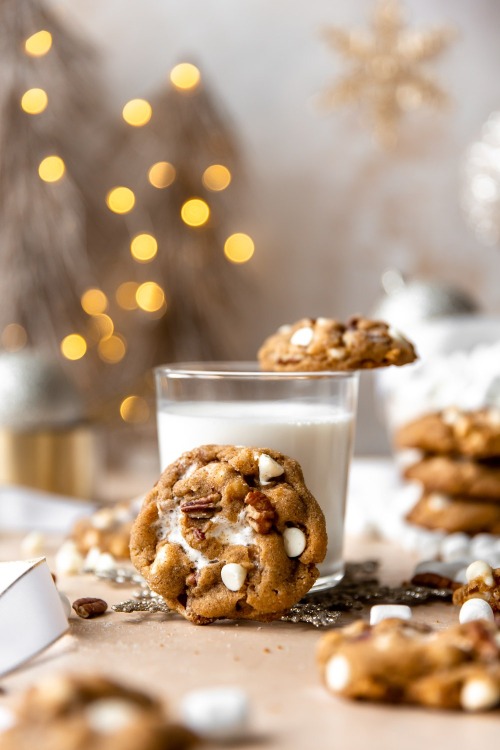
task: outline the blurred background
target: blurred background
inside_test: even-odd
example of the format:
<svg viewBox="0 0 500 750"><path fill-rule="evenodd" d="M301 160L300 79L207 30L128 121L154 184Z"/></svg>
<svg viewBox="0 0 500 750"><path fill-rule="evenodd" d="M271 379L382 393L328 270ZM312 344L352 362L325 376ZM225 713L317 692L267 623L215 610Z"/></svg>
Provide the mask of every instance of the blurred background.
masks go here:
<svg viewBox="0 0 500 750"><path fill-rule="evenodd" d="M500 97L495 74L500 64L500 7L496 0L368 0L299 2L295 0L141 0L0 0L0 345L0 480L31 482L58 491L89 495L96 472L125 465L157 471L151 367L162 362L195 359L253 359L260 342L280 325L306 316L347 317L354 313L381 314L413 337L426 358L497 343L499 336L500 293ZM415 376L393 373L388 378L363 375L356 452L361 455L385 454L391 449L385 404L396 389ZM497 370L475 355L474 366L489 376L466 405L479 403L496 382ZM452 376L441 367L439 394L431 405L440 406ZM65 465L70 479L55 476Z"/></svg>

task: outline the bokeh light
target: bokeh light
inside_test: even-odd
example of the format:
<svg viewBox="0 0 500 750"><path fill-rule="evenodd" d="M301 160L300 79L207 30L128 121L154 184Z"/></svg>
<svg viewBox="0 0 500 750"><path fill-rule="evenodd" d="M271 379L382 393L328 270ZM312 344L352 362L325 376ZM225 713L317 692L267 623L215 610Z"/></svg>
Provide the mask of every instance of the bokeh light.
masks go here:
<svg viewBox="0 0 500 750"><path fill-rule="evenodd" d="M93 322L97 330L99 338L107 338L111 336L114 332L114 323L110 316L106 314L98 314L93 316Z"/></svg>
<svg viewBox="0 0 500 750"><path fill-rule="evenodd" d="M247 234L241 233L236 233L227 238L224 247L224 252L229 261L236 263L244 263L251 259L254 253L255 248L253 240Z"/></svg>
<svg viewBox="0 0 500 750"><path fill-rule="evenodd" d="M21 98L21 107L27 114L39 114L45 110L48 104L48 96L45 90L40 88L33 88L26 91Z"/></svg>
<svg viewBox="0 0 500 750"><path fill-rule="evenodd" d="M0 339L2 345L7 352L15 352L24 348L27 343L27 333L24 327L16 323L9 323L3 330Z"/></svg>
<svg viewBox="0 0 500 750"><path fill-rule="evenodd" d="M25 52L32 57L39 57L48 53L52 46L52 36L50 32L46 30L40 30L25 40Z"/></svg>
<svg viewBox="0 0 500 750"><path fill-rule="evenodd" d="M199 69L194 65L190 63L180 63L173 68L170 73L170 79L173 85L180 90L186 91L195 89L200 84L201 76Z"/></svg>
<svg viewBox="0 0 500 750"><path fill-rule="evenodd" d="M56 155L49 155L43 159L38 168L38 174L43 181L51 183L59 181L64 176L65 170L65 164L62 158Z"/></svg>
<svg viewBox="0 0 500 750"><path fill-rule="evenodd" d="M105 312L108 305L108 301L106 296L103 291L97 288L88 288L83 294L81 298L81 304L84 311L90 315L98 315Z"/></svg>
<svg viewBox="0 0 500 750"><path fill-rule="evenodd" d="M64 357L70 360L77 360L82 358L85 354L87 350L87 345L85 340L80 334L68 334L62 341L60 347Z"/></svg>
<svg viewBox="0 0 500 750"><path fill-rule="evenodd" d="M158 312L165 304L165 295L163 289L154 281L143 282L137 289L136 296L137 305L143 310L147 312Z"/></svg>
<svg viewBox="0 0 500 750"><path fill-rule="evenodd" d="M227 188L231 181L231 174L228 168L219 164L212 164L204 172L202 178L203 185L208 189L214 191L221 191Z"/></svg>
<svg viewBox="0 0 500 750"><path fill-rule="evenodd" d="M126 343L124 338L117 334L115 334L101 340L98 345L98 353L100 358L105 362L109 364L116 364L122 360L126 353Z"/></svg>
<svg viewBox="0 0 500 750"><path fill-rule="evenodd" d="M126 281L119 285L115 294L116 301L121 308L129 311L138 309L138 304L136 299L136 295L139 285L137 282L131 281Z"/></svg>
<svg viewBox="0 0 500 750"><path fill-rule="evenodd" d="M137 98L129 101L124 105L122 112L123 118L127 124L136 127L140 127L146 125L150 120L152 116L152 108L150 103L146 100Z"/></svg>
<svg viewBox="0 0 500 750"><path fill-rule="evenodd" d="M210 214L210 209L208 205L204 200L197 198L193 198L186 201L181 208L181 216L183 221L189 226L196 227L201 226L208 221Z"/></svg>
<svg viewBox="0 0 500 750"><path fill-rule="evenodd" d="M135 196L133 192L130 188L123 186L117 186L109 191L106 197L106 204L111 211L118 214L124 214L129 212L134 208L135 202Z"/></svg>
<svg viewBox="0 0 500 750"><path fill-rule="evenodd" d="M152 165L148 172L148 177L149 181L155 188L162 189L171 185L175 179L176 171L172 164L166 161L159 161Z"/></svg>
<svg viewBox="0 0 500 750"><path fill-rule="evenodd" d="M144 423L149 419L150 413L150 409L146 400L142 397L135 395L130 395L123 399L120 405L120 415L123 420L128 423Z"/></svg>
<svg viewBox="0 0 500 750"><path fill-rule="evenodd" d="M130 250L133 258L139 262L145 263L151 261L156 256L158 249L158 244L156 239L153 235L146 233L142 233L135 236L131 241Z"/></svg>

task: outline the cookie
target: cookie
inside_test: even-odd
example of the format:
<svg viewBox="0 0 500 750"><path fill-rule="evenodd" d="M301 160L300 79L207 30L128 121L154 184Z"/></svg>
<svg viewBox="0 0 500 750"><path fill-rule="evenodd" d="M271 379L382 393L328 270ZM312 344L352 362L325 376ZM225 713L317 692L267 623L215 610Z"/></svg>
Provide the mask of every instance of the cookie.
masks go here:
<svg viewBox="0 0 500 750"><path fill-rule="evenodd" d="M445 454L460 454L479 459L483 458L500 457L500 410L495 408L465 411L454 408L448 408L439 412L427 414L399 428L395 436L395 443L397 448L416 448L426 453Z"/></svg>
<svg viewBox="0 0 500 750"><path fill-rule="evenodd" d="M488 563L481 561L476 561L470 565L467 571L469 581L453 592L453 603L459 607L466 601L473 598L479 598L488 602L494 612L500 612L500 568L492 568ZM476 569L477 575L475 575L474 568Z"/></svg>
<svg viewBox="0 0 500 750"><path fill-rule="evenodd" d="M420 461L406 468L404 472L405 478L420 482L427 491L470 497L474 497L500 501L500 464L474 461L468 458L435 455L425 457Z"/></svg>
<svg viewBox="0 0 500 750"><path fill-rule="evenodd" d="M159 702L138 691L132 690L106 678L94 675L54 675L39 681L24 694L18 710L18 720L13 727L2 734L1 741L2 750L87 750L184 750L197 744L196 736L186 729L167 720Z"/></svg>
<svg viewBox="0 0 500 750"><path fill-rule="evenodd" d="M319 574L316 565L324 559L327 541L324 516L318 504L305 485L301 469L296 461L272 449L211 445L205 445L184 454L166 469L147 498L131 531L131 559L153 590L164 598L168 606L196 624L206 624L220 618L266 620L274 619L308 592Z"/></svg>
<svg viewBox="0 0 500 750"><path fill-rule="evenodd" d="M380 702L416 704L430 707L474 711L491 709L500 705L500 648L497 629L493 624L481 621L457 625L441 631L434 630L429 626L395 618L383 620L372 626L361 620L327 634L320 641L317 658L323 681L330 691L345 698Z"/></svg>
<svg viewBox="0 0 500 750"><path fill-rule="evenodd" d="M417 503L406 516L406 520L415 525L431 529L437 529L452 533L460 531L470 534L475 534L481 532L500 533L500 503L485 500L471 499L467 497L454 497L436 493L425 493Z"/></svg>
<svg viewBox="0 0 500 750"><path fill-rule="evenodd" d="M291 325L284 325L263 343L257 355L261 368L268 371L349 371L361 369L370 369L394 365L402 365L412 362L417 358L413 345L406 338L383 322L369 320L362 317L352 317L347 323L325 318L304 318Z"/></svg>
<svg viewBox="0 0 500 750"><path fill-rule="evenodd" d="M102 552L111 553L116 559L129 559L130 532L137 513L136 509L130 503L118 503L114 506L108 506L101 508L91 515L77 520L72 528L71 537L81 554L85 555L93 548L97 548Z"/></svg>

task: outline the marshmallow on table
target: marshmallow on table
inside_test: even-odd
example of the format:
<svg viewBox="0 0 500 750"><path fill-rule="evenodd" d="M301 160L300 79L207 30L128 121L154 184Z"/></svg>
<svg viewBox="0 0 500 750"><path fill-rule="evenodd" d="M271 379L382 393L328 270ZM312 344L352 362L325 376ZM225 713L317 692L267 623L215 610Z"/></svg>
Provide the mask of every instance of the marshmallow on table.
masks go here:
<svg viewBox="0 0 500 750"><path fill-rule="evenodd" d="M181 702L180 709L182 721L189 729L205 738L222 741L239 739L247 730L249 714L249 705L248 698L245 692L239 688L225 687L217 687L194 690L186 694Z"/></svg>
<svg viewBox="0 0 500 750"><path fill-rule="evenodd" d="M374 625L386 619L392 618L396 618L404 620L410 620L412 617L412 613L411 608L407 605L403 605L391 604L385 605L375 605L370 608L370 625Z"/></svg>
<svg viewBox="0 0 500 750"><path fill-rule="evenodd" d="M464 623L476 620L487 620L493 622L495 621L495 615L489 603L483 599L477 598L472 598L465 601L460 610L459 615L459 622Z"/></svg>

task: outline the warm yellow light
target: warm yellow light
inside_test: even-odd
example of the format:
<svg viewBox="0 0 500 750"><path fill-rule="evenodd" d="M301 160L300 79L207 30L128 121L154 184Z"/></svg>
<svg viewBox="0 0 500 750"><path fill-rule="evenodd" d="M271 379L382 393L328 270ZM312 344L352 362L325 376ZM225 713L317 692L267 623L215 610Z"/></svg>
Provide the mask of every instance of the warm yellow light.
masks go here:
<svg viewBox="0 0 500 750"><path fill-rule="evenodd" d="M195 88L199 85L201 77L199 69L194 65L190 63L180 63L173 68L170 73L170 80L175 87L181 90L191 90Z"/></svg>
<svg viewBox="0 0 500 750"><path fill-rule="evenodd" d="M62 158L56 155L51 155L44 158L40 164L38 170L39 175L42 180L49 183L58 181L64 176L65 170L65 164Z"/></svg>
<svg viewBox="0 0 500 750"><path fill-rule="evenodd" d="M139 127L146 125L150 120L152 116L152 109L151 105L147 100L141 99L132 99L123 106L122 115L126 123L132 126Z"/></svg>
<svg viewBox="0 0 500 750"><path fill-rule="evenodd" d="M81 304L84 311L90 315L98 315L106 311L108 304L107 296L99 288L88 288L81 297Z"/></svg>
<svg viewBox="0 0 500 750"><path fill-rule="evenodd" d="M117 186L109 191L106 197L106 204L111 211L118 214L124 214L130 212L133 208L135 204L135 196L133 192L130 188L122 186Z"/></svg>
<svg viewBox="0 0 500 750"><path fill-rule="evenodd" d="M143 397L132 395L123 399L120 406L120 413L121 417L125 422L132 423L143 423L147 421L150 414L150 410L147 402Z"/></svg>
<svg viewBox="0 0 500 750"><path fill-rule="evenodd" d="M114 332L114 325L113 321L109 315L103 314L98 314L93 316L93 321L97 330L98 334L100 338L107 338L111 336Z"/></svg>
<svg viewBox="0 0 500 750"><path fill-rule="evenodd" d="M52 36L50 32L46 30L40 30L25 40L25 52L29 55L35 57L39 57L48 53L52 46Z"/></svg>
<svg viewBox="0 0 500 750"><path fill-rule="evenodd" d="M138 306L136 298L136 294L139 284L133 281L128 281L121 284L116 291L115 296L117 303L122 309L129 310L135 310Z"/></svg>
<svg viewBox="0 0 500 750"><path fill-rule="evenodd" d="M27 114L38 114L44 111L48 104L48 96L45 90L40 88L33 88L26 91L21 98L21 107Z"/></svg>
<svg viewBox="0 0 500 750"><path fill-rule="evenodd" d="M202 177L202 181L205 187L213 191L221 191L228 187L231 181L231 174L228 168L219 164L213 164L205 170Z"/></svg>
<svg viewBox="0 0 500 750"><path fill-rule="evenodd" d="M154 236L147 233L141 233L133 238L131 242L130 249L131 253L135 260L142 262L147 262L153 259L157 253L158 247L158 243Z"/></svg>
<svg viewBox="0 0 500 750"><path fill-rule="evenodd" d="M126 354L126 343L122 336L115 334L101 340L98 345L98 354L103 361L110 364L114 364L120 362Z"/></svg>
<svg viewBox="0 0 500 750"><path fill-rule="evenodd" d="M27 344L27 333L23 326L16 323L9 323L3 330L0 339L2 345L7 352L15 352L21 350Z"/></svg>
<svg viewBox="0 0 500 750"><path fill-rule="evenodd" d="M181 216L184 222L190 226L197 227L206 223L210 214L210 209L208 205L204 200L197 198L192 198L184 203L181 209Z"/></svg>
<svg viewBox="0 0 500 750"><path fill-rule="evenodd" d="M163 289L155 282L149 281L141 284L136 291L136 297L137 305L143 310L147 312L155 312L161 309L165 303L165 297Z"/></svg>
<svg viewBox="0 0 500 750"><path fill-rule="evenodd" d="M60 346L63 356L70 360L77 360L82 358L85 354L87 350L87 345L85 340L80 334L70 334L63 339Z"/></svg>
<svg viewBox="0 0 500 750"><path fill-rule="evenodd" d="M155 187L159 189L165 188L172 184L175 179L176 171L172 164L165 161L161 161L152 165L148 173L149 182Z"/></svg>
<svg viewBox="0 0 500 750"><path fill-rule="evenodd" d="M244 263L251 259L254 253L255 248L253 240L247 235L243 233L236 233L227 238L224 247L224 252L229 261L236 263Z"/></svg>

